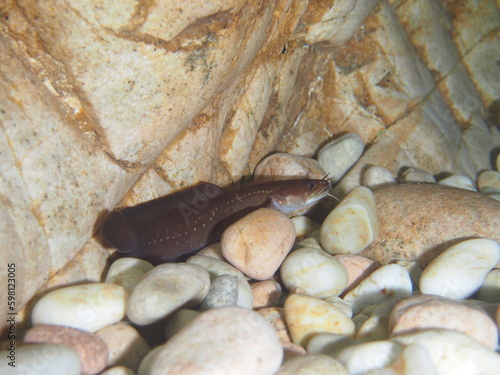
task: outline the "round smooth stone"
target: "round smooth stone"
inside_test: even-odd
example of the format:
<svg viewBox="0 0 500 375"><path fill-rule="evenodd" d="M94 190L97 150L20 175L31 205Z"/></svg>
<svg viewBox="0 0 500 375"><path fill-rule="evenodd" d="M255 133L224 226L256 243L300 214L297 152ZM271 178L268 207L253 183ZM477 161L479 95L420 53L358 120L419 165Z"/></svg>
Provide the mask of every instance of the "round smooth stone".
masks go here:
<svg viewBox="0 0 500 375"><path fill-rule="evenodd" d="M302 294L292 294L286 300L284 306L285 317L293 342L305 347L309 339L315 334L322 332L327 332L341 334L348 336L353 336L355 327L351 319L342 311L330 303L314 297Z"/></svg>
<svg viewBox="0 0 500 375"><path fill-rule="evenodd" d="M236 305L242 307L250 309L252 309L254 303L252 290L250 285L246 279L242 278L237 278L236 280L238 284L238 295Z"/></svg>
<svg viewBox="0 0 500 375"><path fill-rule="evenodd" d="M208 246L204 248L197 253L197 255L201 255L221 260L225 261L225 260L222 254L222 251L220 242L219 242Z"/></svg>
<svg viewBox="0 0 500 375"><path fill-rule="evenodd" d="M362 154L364 150L364 143L360 136L355 133L348 133L328 143L319 150L317 157L317 159L320 164L328 174L331 179L332 184L340 180L345 173L355 164Z"/></svg>
<svg viewBox="0 0 500 375"><path fill-rule="evenodd" d="M105 327L95 333L107 346L109 353L107 362L109 366L124 366L136 371L139 365L142 360L150 350L148 343L145 340L135 328L127 324L119 322L115 324Z"/></svg>
<svg viewBox="0 0 500 375"><path fill-rule="evenodd" d="M430 294L437 295L453 299L463 299L468 297L475 293L481 286L487 274L496 264L500 258L500 245L493 240L482 238L463 241L447 249L433 260L424 270L420 278L419 286L422 294Z"/></svg>
<svg viewBox="0 0 500 375"><path fill-rule="evenodd" d="M410 277L406 269L397 264L390 264L381 267L372 273L353 289L342 299L351 306L354 314L358 313L366 307L370 305L379 304L391 299L396 298L410 296L412 293L412 285Z"/></svg>
<svg viewBox="0 0 500 375"><path fill-rule="evenodd" d="M271 324L275 330L279 338L282 343L292 343L292 339L287 325L285 321L284 308L278 307L271 307L267 308L263 308L256 311L263 316L265 320Z"/></svg>
<svg viewBox="0 0 500 375"><path fill-rule="evenodd" d="M389 337L388 328L389 315L373 315L364 321L359 327L356 332L355 338L359 340L365 340L369 341L380 340L384 340Z"/></svg>
<svg viewBox="0 0 500 375"><path fill-rule="evenodd" d="M391 172L387 169L383 167L377 166L369 166L364 172L362 178L362 185L372 189L387 185L393 185L397 184L397 180L393 177Z"/></svg>
<svg viewBox="0 0 500 375"><path fill-rule="evenodd" d="M120 258L114 261L111 265L106 276L105 282L120 285L129 291L131 291L137 285L144 274L154 268L152 264L144 260L131 257L123 257L125 258Z"/></svg>
<svg viewBox="0 0 500 375"><path fill-rule="evenodd" d="M368 258L362 256L350 254L337 254L333 257L344 265L348 273L348 279L346 287L342 294L346 294L361 282L365 278L376 269L379 267L376 262Z"/></svg>
<svg viewBox="0 0 500 375"><path fill-rule="evenodd" d="M310 247L315 248L322 249L321 245L319 243L319 238L315 237L308 237L298 241L296 241L293 248L297 249L305 247Z"/></svg>
<svg viewBox="0 0 500 375"><path fill-rule="evenodd" d="M137 372L137 375L151 375L151 365L154 359L158 353L162 350L164 345L160 345L155 348L148 353L141 362L141 363Z"/></svg>
<svg viewBox="0 0 500 375"><path fill-rule="evenodd" d="M9 357L12 355L7 351L0 351L0 367L2 375L18 375L22 374L37 375L80 375L82 370L80 359L77 353L72 349L66 346L50 344L36 344L32 345L17 345L15 352L15 357ZM14 361L15 367L8 364Z"/></svg>
<svg viewBox="0 0 500 375"><path fill-rule="evenodd" d="M309 236L315 231L320 229L320 225L311 219L305 216L300 215L290 218L295 227L296 237L302 237Z"/></svg>
<svg viewBox="0 0 500 375"><path fill-rule="evenodd" d="M210 278L208 272L202 267L196 264L174 263L168 263L157 266L146 274L134 289L128 302L127 309L127 317L134 323L140 325L147 325L163 319L174 311L180 308L188 308L201 302L205 297L208 292L210 285Z"/></svg>
<svg viewBox="0 0 500 375"><path fill-rule="evenodd" d="M224 232L221 240L222 252L227 261L250 277L259 280L269 279L277 270L292 247L295 240L295 228L290 219L283 213L274 209L262 208L251 213L229 226Z"/></svg>
<svg viewBox="0 0 500 375"><path fill-rule="evenodd" d="M498 193L494 193L488 194L488 198L489 197L498 201L500 201L500 192Z"/></svg>
<svg viewBox="0 0 500 375"><path fill-rule="evenodd" d="M400 265L405 268L408 272L410 276L412 282L412 286L414 290L418 290L419 282L423 270L417 261L399 260L394 263Z"/></svg>
<svg viewBox="0 0 500 375"><path fill-rule="evenodd" d="M478 186L479 191L484 194L496 194L500 193L500 172L495 171L491 170L487 170L480 173L477 180Z"/></svg>
<svg viewBox="0 0 500 375"><path fill-rule="evenodd" d="M431 328L439 328L453 330L461 332L474 339L485 346L493 350L496 348L498 340L498 330L493 320L484 312L480 310L446 298L435 296L415 296L401 300L392 310L389 321L389 328L392 337L405 333L419 331Z"/></svg>
<svg viewBox="0 0 500 375"><path fill-rule="evenodd" d="M261 160L257 165L254 172L255 179L260 181L265 180L284 180L293 177L300 177L312 179L320 179L326 175L326 173L318 162L314 159L285 153L275 153Z"/></svg>
<svg viewBox="0 0 500 375"><path fill-rule="evenodd" d="M488 273L485 278L482 284L474 297L483 301L494 303L500 303L500 269L494 269Z"/></svg>
<svg viewBox="0 0 500 375"><path fill-rule="evenodd" d="M186 309L180 309L171 317L169 319L165 329L165 335L167 341L172 337L197 316L201 313L198 311Z"/></svg>
<svg viewBox="0 0 500 375"><path fill-rule="evenodd" d="M312 354L323 354L335 357L338 352L348 347L355 345L359 343L358 341L350 337L343 335L331 333L319 333L311 337L307 344L307 353Z"/></svg>
<svg viewBox="0 0 500 375"><path fill-rule="evenodd" d="M429 330L399 335L391 340L399 343L405 346L416 345L423 347L429 355L439 375L466 375L497 374L500 367L500 356L495 352L478 343L477 341L457 331L438 329L429 329Z"/></svg>
<svg viewBox="0 0 500 375"><path fill-rule="evenodd" d="M320 355L312 355L294 356L285 360L276 375L308 375L306 374L315 375L329 375L333 374L338 375L349 375L348 370L340 362L333 358L328 356L318 354Z"/></svg>
<svg viewBox="0 0 500 375"><path fill-rule="evenodd" d="M150 375L203 374L253 374L272 375L279 369L283 356L283 349L276 333L271 325L257 312L243 308L231 306L209 310L199 315L165 344L161 348L151 361Z"/></svg>
<svg viewBox="0 0 500 375"><path fill-rule="evenodd" d="M443 186L447 186L451 187L464 189L474 191L476 191L473 181L469 178L465 176L461 175L454 175L447 177L438 181L438 184Z"/></svg>
<svg viewBox="0 0 500 375"><path fill-rule="evenodd" d="M423 375L421 374L430 375L439 375L435 367L429 354L425 348L417 344L413 344L403 348L401 355L396 360L393 365L385 369L381 370L380 375ZM373 375L377 375L378 373L374 371ZM383 372L385 371L391 371L389 372ZM369 374L372 375L371 371Z"/></svg>
<svg viewBox="0 0 500 375"><path fill-rule="evenodd" d="M125 288L119 285L104 283L91 283L60 288L50 292L41 298L35 305L32 311L31 320L34 326L43 324L62 325L84 330L94 332L106 326L117 322L124 318L127 301L129 293Z"/></svg>
<svg viewBox="0 0 500 375"><path fill-rule="evenodd" d="M342 253L355 254L361 251L369 245L377 237L379 226L373 193L367 187L359 186L350 192L333 210L326 218L321 226L320 233L320 240L322 248L331 254Z"/></svg>
<svg viewBox="0 0 500 375"><path fill-rule="evenodd" d="M363 343L345 348L336 355L336 359L340 361L348 370L350 375L363 375L369 371L378 369L392 365L401 353L402 349L401 345L395 342L385 341L373 341L371 342Z"/></svg>
<svg viewBox="0 0 500 375"><path fill-rule="evenodd" d="M260 309L266 307L271 307L278 306L280 302L283 295L282 289L281 285L277 282L273 280L266 280L251 284L251 288L253 296L254 301L253 306L254 309Z"/></svg>
<svg viewBox="0 0 500 375"><path fill-rule="evenodd" d="M135 375L135 372L131 369L124 366L114 366L100 373L100 375Z"/></svg>
<svg viewBox="0 0 500 375"><path fill-rule="evenodd" d="M280 274L283 282L288 290L298 287L302 288L309 294L316 297L323 298L334 295L339 295L345 289L348 279L348 274L345 267L331 255L320 249L312 248L303 248L294 251L286 257L280 269Z"/></svg>
<svg viewBox="0 0 500 375"><path fill-rule="evenodd" d="M417 168L411 167L407 169L401 174L401 176L402 180L406 183L435 183L436 181L434 177L429 173L423 170Z"/></svg>
<svg viewBox="0 0 500 375"><path fill-rule="evenodd" d="M355 324L356 332L358 332L365 322L371 318L367 315L362 313L360 313L352 317L353 324L354 323Z"/></svg>
<svg viewBox="0 0 500 375"><path fill-rule="evenodd" d="M331 303L342 311L350 318L352 318L353 314L351 307L340 298L341 297L335 296L330 296L324 299L324 300Z"/></svg>
<svg viewBox="0 0 500 375"><path fill-rule="evenodd" d="M229 275L223 275L214 279L206 296L199 306L199 311L205 311L213 308L225 306L232 306L236 304L238 295L238 284L235 276Z"/></svg>
<svg viewBox="0 0 500 375"><path fill-rule="evenodd" d="M45 343L59 345L69 347L77 353L80 359L81 367L82 372L88 374L95 374L105 369L107 365L108 355L108 349L105 343L96 335L89 332L69 327L50 325L42 325L31 328L27 331L23 339L24 343L31 344L40 344Z"/></svg>
<svg viewBox="0 0 500 375"><path fill-rule="evenodd" d="M206 269L209 273L211 280L213 280L220 276L225 275L231 275L237 277L245 277L243 273L224 260L218 259L211 257L197 254L187 259L186 263L191 264L197 264L201 266Z"/></svg>

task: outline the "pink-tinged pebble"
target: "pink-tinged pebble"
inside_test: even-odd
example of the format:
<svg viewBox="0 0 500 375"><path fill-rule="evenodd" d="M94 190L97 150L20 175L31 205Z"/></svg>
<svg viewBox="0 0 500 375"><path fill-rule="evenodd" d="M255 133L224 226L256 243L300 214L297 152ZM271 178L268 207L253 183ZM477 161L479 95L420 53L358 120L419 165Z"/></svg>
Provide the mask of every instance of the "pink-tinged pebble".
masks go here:
<svg viewBox="0 0 500 375"><path fill-rule="evenodd" d="M278 306L282 296L283 295L281 285L277 282L273 280L266 280L251 284L252 293L254 302L253 303L253 308L258 309L268 307Z"/></svg>
<svg viewBox="0 0 500 375"><path fill-rule="evenodd" d="M343 297L346 294L359 284L362 280L379 267L375 261L365 257L357 255L349 254L337 254L333 257L344 265L347 270L348 276L347 286L345 288L342 294Z"/></svg>
<svg viewBox="0 0 500 375"><path fill-rule="evenodd" d="M85 331L69 327L50 325L42 325L31 328L27 331L24 337L24 343L34 344L47 343L67 346L71 348L79 355L82 366L82 372L86 374L94 374L98 373L106 368L108 359L108 350L106 345L97 335Z"/></svg>

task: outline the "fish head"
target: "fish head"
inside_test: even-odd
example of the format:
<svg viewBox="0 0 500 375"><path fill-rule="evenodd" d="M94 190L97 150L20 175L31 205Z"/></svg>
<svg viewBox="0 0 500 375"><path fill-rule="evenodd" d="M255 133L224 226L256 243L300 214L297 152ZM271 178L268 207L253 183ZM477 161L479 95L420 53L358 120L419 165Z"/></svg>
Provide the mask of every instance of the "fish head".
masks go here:
<svg viewBox="0 0 500 375"><path fill-rule="evenodd" d="M296 180L280 181L280 188L269 194L272 207L278 209L283 212L287 213L307 207L325 197L328 193L331 185L328 179L298 179Z"/></svg>

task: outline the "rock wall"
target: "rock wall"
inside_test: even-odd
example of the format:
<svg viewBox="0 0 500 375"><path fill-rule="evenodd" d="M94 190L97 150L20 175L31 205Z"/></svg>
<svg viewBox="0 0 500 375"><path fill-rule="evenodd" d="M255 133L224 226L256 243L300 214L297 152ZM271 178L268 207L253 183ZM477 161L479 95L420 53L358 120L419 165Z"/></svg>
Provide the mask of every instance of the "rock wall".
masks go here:
<svg viewBox="0 0 500 375"><path fill-rule="evenodd" d="M359 175L367 165L381 165L395 173L411 165L436 174L459 173L474 177L479 170L491 168L490 157L500 143L498 124L500 25L498 3L493 0L388 0L342 1L294 0L133 1L53 0L4 0L0 5L0 150L1 159L0 200L0 264L16 263L16 309L20 309L38 292L59 284L99 279L110 252L93 239L106 210L147 200L202 180L226 186L250 176L258 160L275 150L312 157L321 145L343 132L358 132L367 146L365 154L336 187L339 196L359 184ZM6 270L1 270L1 312L5 306Z"/></svg>

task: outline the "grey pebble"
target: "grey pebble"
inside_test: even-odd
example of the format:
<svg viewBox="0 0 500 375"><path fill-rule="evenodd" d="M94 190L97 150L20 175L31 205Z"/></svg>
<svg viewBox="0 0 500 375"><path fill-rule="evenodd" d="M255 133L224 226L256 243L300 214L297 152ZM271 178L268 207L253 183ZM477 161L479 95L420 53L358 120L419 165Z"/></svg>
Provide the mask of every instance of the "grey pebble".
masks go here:
<svg viewBox="0 0 500 375"><path fill-rule="evenodd" d="M229 275L221 275L213 280L207 295L199 307L199 311L205 311L215 307L230 306L236 305L238 297L238 283L236 277Z"/></svg>

